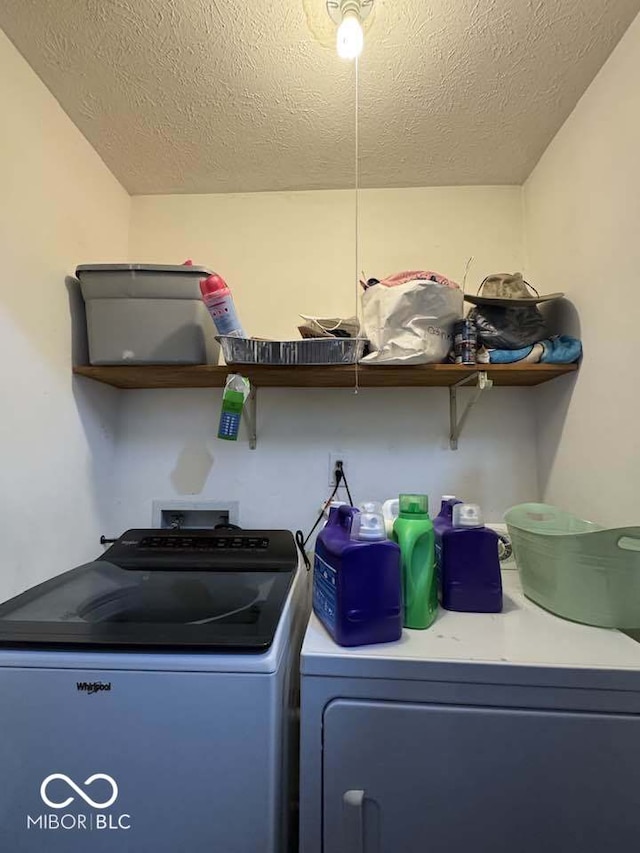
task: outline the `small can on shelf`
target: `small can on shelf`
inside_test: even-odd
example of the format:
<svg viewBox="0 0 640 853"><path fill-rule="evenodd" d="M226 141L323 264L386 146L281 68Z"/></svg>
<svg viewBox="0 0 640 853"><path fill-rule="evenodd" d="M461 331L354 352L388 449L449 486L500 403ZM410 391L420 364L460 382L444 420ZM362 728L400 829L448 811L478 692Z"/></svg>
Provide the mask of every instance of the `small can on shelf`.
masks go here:
<svg viewBox="0 0 640 853"><path fill-rule="evenodd" d="M454 323L454 351L455 363L465 365L476 364L477 358L477 328L475 320L471 319L465 319Z"/></svg>

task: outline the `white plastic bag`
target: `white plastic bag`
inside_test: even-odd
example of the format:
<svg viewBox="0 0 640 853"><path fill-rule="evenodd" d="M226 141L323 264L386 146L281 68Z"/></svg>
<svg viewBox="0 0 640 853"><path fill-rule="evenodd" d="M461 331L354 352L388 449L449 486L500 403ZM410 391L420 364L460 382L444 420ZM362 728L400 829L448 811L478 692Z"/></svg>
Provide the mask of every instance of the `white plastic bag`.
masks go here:
<svg viewBox="0 0 640 853"><path fill-rule="evenodd" d="M367 288L362 297L364 331L374 351L363 359L363 363L382 364L398 363L409 364L423 364L445 361L453 343L453 324L463 316L463 295L461 290L449 287L428 280L414 280L390 288L380 284Z"/></svg>

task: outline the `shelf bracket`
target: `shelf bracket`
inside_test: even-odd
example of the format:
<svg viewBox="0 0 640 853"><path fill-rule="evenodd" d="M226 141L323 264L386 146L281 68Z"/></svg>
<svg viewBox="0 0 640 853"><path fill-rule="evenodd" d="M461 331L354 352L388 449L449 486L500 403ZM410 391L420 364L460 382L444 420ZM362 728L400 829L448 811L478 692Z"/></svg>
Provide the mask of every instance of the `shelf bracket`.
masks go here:
<svg viewBox="0 0 640 853"><path fill-rule="evenodd" d="M453 385L449 387L450 407L450 450L457 450L460 435L472 408L479 400L483 392L491 388L493 384L493 380L489 378L486 371L477 371L462 379ZM466 407L458 420L458 391L464 386L472 382L476 383L473 394Z"/></svg>
<svg viewBox="0 0 640 853"><path fill-rule="evenodd" d="M254 451L257 446L257 388L252 383L249 396L245 405L244 418L247 426L249 438L249 448Z"/></svg>

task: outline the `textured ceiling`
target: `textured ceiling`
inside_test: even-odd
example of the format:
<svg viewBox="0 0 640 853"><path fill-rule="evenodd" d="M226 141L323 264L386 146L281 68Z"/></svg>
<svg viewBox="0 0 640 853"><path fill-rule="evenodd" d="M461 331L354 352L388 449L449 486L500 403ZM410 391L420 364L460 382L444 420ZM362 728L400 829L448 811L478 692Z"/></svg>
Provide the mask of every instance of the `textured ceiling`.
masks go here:
<svg viewBox="0 0 640 853"><path fill-rule="evenodd" d="M130 193L192 193L347 187L353 183L353 65L337 59L333 45L333 31L322 0L0 0L0 25ZM640 9L640 0L375 0L361 63L361 156L363 185L378 187L521 183Z"/></svg>

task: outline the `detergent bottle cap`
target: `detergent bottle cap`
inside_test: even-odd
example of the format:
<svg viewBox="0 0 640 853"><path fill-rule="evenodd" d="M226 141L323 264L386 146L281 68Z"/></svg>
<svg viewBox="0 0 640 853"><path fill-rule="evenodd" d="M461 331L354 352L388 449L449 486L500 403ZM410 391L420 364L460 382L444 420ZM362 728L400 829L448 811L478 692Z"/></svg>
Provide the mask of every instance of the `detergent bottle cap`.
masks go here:
<svg viewBox="0 0 640 853"><path fill-rule="evenodd" d="M399 507L400 515L407 517L428 517L428 511L429 507L428 496L423 494L401 494L399 500Z"/></svg>
<svg viewBox="0 0 640 853"><path fill-rule="evenodd" d="M215 273L205 278L200 280L200 290L203 296L205 296L222 291L228 290L228 286L222 277Z"/></svg>
<svg viewBox="0 0 640 853"><path fill-rule="evenodd" d="M365 501L360 506L361 513L365 513L382 514L383 510L382 504L377 501Z"/></svg>
<svg viewBox="0 0 640 853"><path fill-rule="evenodd" d="M392 536L394 523L399 514L399 498L389 499L384 502L382 507L385 524L386 533L390 539Z"/></svg>
<svg viewBox="0 0 640 853"><path fill-rule="evenodd" d="M397 517L399 513L399 499L397 498L386 500L383 504L383 514L387 517Z"/></svg>
<svg viewBox="0 0 640 853"><path fill-rule="evenodd" d="M385 527L384 519L381 513L377 512L359 512L353 519L351 531L351 538L356 540L365 541L373 541L386 540L387 537Z"/></svg>
<svg viewBox="0 0 640 853"><path fill-rule="evenodd" d="M453 528L479 528L484 526L484 520L480 506L476 504L468 504L463 503L453 506Z"/></svg>

